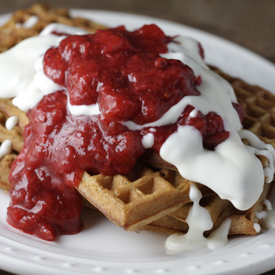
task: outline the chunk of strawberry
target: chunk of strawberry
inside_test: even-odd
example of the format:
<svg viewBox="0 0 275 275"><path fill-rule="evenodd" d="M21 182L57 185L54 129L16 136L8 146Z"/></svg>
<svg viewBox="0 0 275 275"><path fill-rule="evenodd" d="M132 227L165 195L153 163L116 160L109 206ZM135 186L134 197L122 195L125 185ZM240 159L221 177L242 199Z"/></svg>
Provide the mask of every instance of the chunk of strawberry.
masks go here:
<svg viewBox="0 0 275 275"><path fill-rule="evenodd" d="M103 87L100 92L98 100L99 106L99 108L102 113L103 117L107 119L120 120L127 120L132 117L132 116L139 106L139 102L132 98L125 93L117 92L112 89L107 87Z"/></svg>

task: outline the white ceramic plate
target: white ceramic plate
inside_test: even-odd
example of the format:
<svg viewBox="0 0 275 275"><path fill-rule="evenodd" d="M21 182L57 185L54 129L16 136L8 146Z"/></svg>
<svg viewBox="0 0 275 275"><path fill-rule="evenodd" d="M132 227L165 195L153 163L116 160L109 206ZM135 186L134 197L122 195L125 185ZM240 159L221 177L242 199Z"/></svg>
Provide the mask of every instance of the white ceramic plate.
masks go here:
<svg viewBox="0 0 275 275"><path fill-rule="evenodd" d="M202 249L177 255L166 255L164 245L166 237L149 232L126 232L122 229L117 227L99 214L83 212L83 218L86 225L84 230L79 234L71 236L61 236L56 242L48 243L23 234L12 228L5 221L6 211L9 201L8 195L0 190L0 268L18 274L142 274L191 274L195 275L206 274L259 274L275 267L275 230L269 230L255 237L236 237L231 239L226 247L212 251L207 249ZM207 62L217 66L232 75L238 76L251 83L260 85L275 93L275 66L264 59L247 50L225 40L201 31L171 22L142 16L102 11L73 10L73 15L86 17L110 26L126 25L128 29L140 28L143 24L156 23L161 27L167 35L183 35L193 37L201 42L205 50ZM9 17L3 14L0 18L0 25Z"/></svg>

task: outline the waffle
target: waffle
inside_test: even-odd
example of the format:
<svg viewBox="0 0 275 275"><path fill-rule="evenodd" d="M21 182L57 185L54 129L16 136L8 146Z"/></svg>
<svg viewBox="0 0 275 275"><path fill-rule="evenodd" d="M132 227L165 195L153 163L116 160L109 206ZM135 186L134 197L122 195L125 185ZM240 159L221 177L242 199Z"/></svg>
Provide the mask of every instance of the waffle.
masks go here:
<svg viewBox="0 0 275 275"><path fill-rule="evenodd" d="M10 170L11 165L14 160L16 159L17 155L18 154L6 154L0 161L0 188L5 189L3 190L8 190L9 188L9 182L8 177Z"/></svg>
<svg viewBox="0 0 275 275"><path fill-rule="evenodd" d="M229 234L257 234L253 224L260 223L256 213L264 209L263 199L269 194L271 184L266 184L264 192L256 204L250 210L241 212L235 209L231 203L225 200L221 200L215 193L206 187L183 178L172 165L164 161L157 155L148 150L134 168L130 174L126 176L118 175L106 177L101 175L89 175L86 171L77 189L85 200L85 205L99 210L107 217L119 226L131 231L144 229L159 233L171 234L176 232L185 233L189 230L186 219L191 203L189 197L189 189L191 184L195 184L202 193L203 197L201 203L210 213L214 225L211 231L204 233L207 235L220 225L224 219L230 217L232 221ZM68 25L81 27L91 32L103 27L83 18L71 18L65 9L53 9L46 5L39 4L23 11L17 11L6 24L0 28L0 52L7 50L25 38L36 35L48 24L54 22L64 23ZM231 77L213 67L215 71L231 83L237 95L239 102L243 104L245 112L244 127L259 136L262 140L275 146L275 130L273 123L275 116L273 111L275 104L275 96L268 92L256 86L251 86L239 79ZM24 113L12 105L11 100L0 100L0 142L11 138L14 152L6 156L0 160L0 188L9 189L8 176L11 164L22 147L22 130L29 121ZM4 126L6 119L13 115L19 116L19 126L8 132ZM33 14L40 19L32 28L24 28L23 25ZM264 167L266 165L267 159L259 156Z"/></svg>
<svg viewBox="0 0 275 275"><path fill-rule="evenodd" d="M275 95L264 89L258 86L254 85L250 85L238 78L231 77L223 72L217 68L211 67L212 71L213 70L227 80L233 87L239 103L243 105L245 113L243 124L243 128L248 130L252 132L258 136L262 140L266 143L271 144L275 149Z"/></svg>
<svg viewBox="0 0 275 275"><path fill-rule="evenodd" d="M267 209L264 203L264 199L269 196L270 188L273 184L265 184L264 190L259 199L253 206L253 207L246 211L240 211L236 209L231 205L223 211L223 213L219 216L214 225L211 231L215 230L222 222L226 218L231 217L231 225L229 231L229 235L241 235L239 234L248 235L254 235L258 233L255 228L255 224L261 224L261 219L257 218L257 213Z"/></svg>
<svg viewBox="0 0 275 275"><path fill-rule="evenodd" d="M1 143L8 139L12 142L12 148L13 152L4 156L4 157L0 159L0 188L7 190L9 189L9 182L8 177L10 169L12 162L16 159L17 155L21 150L23 146L23 139L22 132L23 128L28 122L28 120L24 112L23 112L16 107L12 105L11 100L7 99L0 99L0 143ZM18 116L19 120L18 126L15 126L13 130L7 130L5 126L6 120L12 116Z"/></svg>
<svg viewBox="0 0 275 275"><path fill-rule="evenodd" d="M115 223L127 230L134 231L149 223L154 220L164 216L190 201L189 194L190 182L170 171L161 170L156 172L141 163L137 163L135 167L127 177L122 175L108 176L97 175L91 176L86 172L78 188L79 193L97 208L107 217Z"/></svg>
<svg viewBox="0 0 275 275"><path fill-rule="evenodd" d="M207 202L204 206L209 212L212 218L213 226L211 230L204 232L205 236L207 236L217 229L226 218L231 218L231 224L229 230L229 235L254 235L258 233L255 228L255 224L261 224L261 220L256 213L266 210L266 206L265 206L263 201L269 195L270 191L270 187L273 183L269 184L266 184L263 192L261 196L257 202L249 210L245 211L239 211L229 202L216 197L214 202ZM187 217L189 208L191 207L191 202L176 211L163 218L157 220L143 227L142 229L158 233L170 234L174 233L185 234L188 230L188 225L186 222ZM202 201L205 199L203 197Z"/></svg>
<svg viewBox="0 0 275 275"><path fill-rule="evenodd" d="M8 22L0 28L0 52L4 52L18 43L24 39L37 35L50 23L60 23L68 25L82 28L86 30L91 33L95 32L98 29L102 29L106 27L87 19L77 17L75 18L71 17L67 9L61 8L55 9L46 4L36 4L25 10L19 10L15 12ZM33 26L24 26L24 23L32 16L36 16L37 20Z"/></svg>

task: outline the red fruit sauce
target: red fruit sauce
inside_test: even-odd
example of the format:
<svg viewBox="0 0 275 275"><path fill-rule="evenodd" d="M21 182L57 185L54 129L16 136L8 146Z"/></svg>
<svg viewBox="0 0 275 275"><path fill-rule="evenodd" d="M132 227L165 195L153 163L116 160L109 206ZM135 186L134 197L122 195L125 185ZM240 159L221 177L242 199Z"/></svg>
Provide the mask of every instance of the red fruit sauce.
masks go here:
<svg viewBox="0 0 275 275"><path fill-rule="evenodd" d="M82 200L76 189L85 170L91 174L101 173L105 175L126 174L132 169L138 159L145 151L141 141L143 136L151 130L147 129L131 131L120 122L130 120L138 124L144 124L157 120L171 107L186 95L198 96L200 94L196 88L201 82L200 77L195 77L192 69L177 60L169 60L161 57L160 53L167 53L167 44L174 39L165 35L156 25L147 25L133 32L126 31L124 27L98 31L94 34L81 36L73 35L63 39L58 47L49 49L44 56L44 73L64 89L45 96L36 106L27 113L30 123L24 130L24 147L12 167L9 178L11 185L11 203L8 209L7 221L14 227L48 241L52 241L60 234L71 234L79 232L83 226L80 216L82 208ZM155 128L155 142L153 147L157 152L169 135L176 131L179 125L194 125L202 134L204 147L211 150L228 137L229 133L225 131L221 117L211 111L205 116L199 112L196 117L189 118L189 114L194 108L188 105L175 124ZM72 116L67 107L67 94L72 105L88 105L98 103L101 114L92 116ZM202 47L197 49L203 55Z"/></svg>

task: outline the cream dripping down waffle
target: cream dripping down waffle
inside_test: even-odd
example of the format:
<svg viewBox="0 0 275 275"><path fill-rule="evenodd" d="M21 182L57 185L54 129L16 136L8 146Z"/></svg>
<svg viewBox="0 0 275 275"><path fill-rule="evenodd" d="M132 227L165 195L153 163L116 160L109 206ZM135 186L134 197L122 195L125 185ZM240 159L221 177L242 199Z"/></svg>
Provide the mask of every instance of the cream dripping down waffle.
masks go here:
<svg viewBox="0 0 275 275"><path fill-rule="evenodd" d="M16 124L12 119L19 117L19 125L9 131L2 125L0 136L5 154L1 161L1 186L8 189L9 185L7 175L15 156L10 154L11 149L21 153L12 169L12 189L11 194L13 203L9 209L8 220L12 225L26 232L48 240L54 240L57 229L62 228L61 234L75 233L81 229L81 222L76 218L77 227L64 232L64 222L56 222L52 229L50 213L46 224L44 217L39 214L44 211L40 199L33 204L32 197L22 201L25 190L16 188L21 162L31 170L33 157L26 145L33 146L33 151L41 153L46 147L37 147L39 142L31 143L28 138L35 127L26 126L27 120L24 111L37 128L42 127L44 132L39 141L44 144L54 142L45 136L49 126L45 124L37 124L37 119L44 123L53 117L45 116L45 106L55 106L56 102L68 100L67 108L70 115L69 120L87 129L83 117L92 117L92 122L103 117L94 135L100 130L110 132L110 126L122 129L127 138L133 132L139 136L138 147L142 147L139 159L126 175L115 173L106 176L106 170L101 174L85 163L82 167L87 167L85 174L77 170L72 175L63 164L62 171L57 171L67 180L66 192L73 193L73 201L78 199L77 192L67 191L68 187L75 187L82 196L116 224L127 230L133 231L143 229L164 233L186 233L186 238L193 244L195 239L201 244L211 247L210 239L204 237L210 234L213 238L218 229L223 232L223 241L230 234L256 234L260 229L259 211L264 210L274 172L274 150L268 139L271 135L264 132L247 131L252 124L254 112L250 110L259 109L252 101L246 102L246 98L269 93L218 72L223 78L216 74L203 62L201 46L194 40L182 37L174 38L164 37L160 30L153 26L136 31L135 35L144 34L152 28L156 31L156 38L165 38L168 45L168 51L164 49L166 45L153 45L153 47L161 47L154 65L162 73L165 66L179 66L191 82L180 87L190 86L193 94L177 98L169 108L162 104L163 112L157 116L148 111L149 107L154 108L147 96L140 107L129 97L123 98L109 91L108 83L99 78L94 89L101 94L98 100L88 98L89 104L75 96L75 89L86 85L86 78L77 79L79 71L87 68L80 64L66 72L62 78L62 68L51 67L52 62L59 62L60 56L65 60L72 56L70 45L82 45L78 53L85 54L89 51L96 51L98 46L87 49L88 40L75 42L66 37L73 34L86 35L87 31L58 24L47 26L38 36L26 39L0 56L0 64L11 64L7 67L0 67L0 77L3 84L0 91L1 97L9 98L1 101L0 107L3 114L1 123ZM43 226L47 226L47 234L41 234L41 227L32 232L27 229L28 225L21 222L25 210L32 213L30 219L39 217ZM161 127L175 124L189 105L191 108L184 122L168 135L163 129L163 135L167 137L164 142L159 142L158 132ZM108 58L121 46L128 47L127 41L117 43L117 39L126 30L120 29L111 33L116 43L102 49ZM231 82L238 97L244 105L245 116L243 129L237 112L233 105L238 106L237 100L232 87L224 78ZM131 110L119 112L112 106L115 97L115 104L134 108L144 108L141 114L131 113L132 119L125 119ZM191 234L198 230L190 214L196 207L205 222L197 234ZM167 239L167 249L175 253L182 240L176 234ZM116 152L124 149L124 144L119 139L109 135L105 140L104 147L116 144ZM36 178L42 181L51 176L44 164L35 167ZM139 86L140 75L134 71L126 75L130 86ZM63 161L62 154L73 154L70 147L62 148L56 155L50 152L59 161ZM79 142L82 132L77 130L72 132L70 125L63 128ZM111 74L120 85L125 79L115 69ZM59 109L50 109L59 120L63 118ZM97 38L102 43L108 43L103 31ZM63 43L63 53L60 48L57 53L47 52L49 48L57 49ZM25 146L22 151L22 131L25 127ZM207 129L204 141L199 126ZM161 90L163 98L169 98L169 92ZM150 58L155 57L156 53L147 48ZM156 143L160 144L153 154L150 148L154 147ZM118 167L116 171L127 171L127 167ZM62 131L57 126L50 134ZM109 169L114 169L112 159L108 165ZM136 53L132 59L144 58ZM149 42L143 36L145 49ZM116 122L109 122L108 117L114 117ZM219 131L210 121L221 126ZM81 151L81 146L77 145L74 150ZM200 126L202 117L206 124ZM56 185L61 178L54 178ZM99 60L91 65L97 67ZM148 94L149 89L139 97ZM73 20L68 25L76 25ZM189 121L195 121L196 127ZM57 141L55 147L61 146ZM76 212L82 211L79 206ZM132 36L133 41L138 36ZM217 120L216 113L221 119ZM266 142L261 141L257 135ZM271 125L264 127L269 129Z"/></svg>

